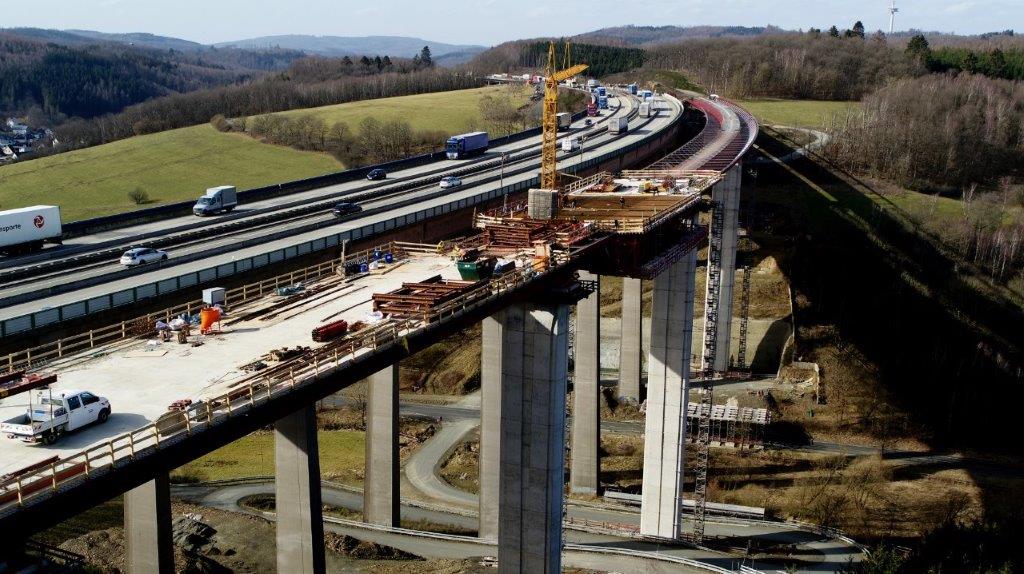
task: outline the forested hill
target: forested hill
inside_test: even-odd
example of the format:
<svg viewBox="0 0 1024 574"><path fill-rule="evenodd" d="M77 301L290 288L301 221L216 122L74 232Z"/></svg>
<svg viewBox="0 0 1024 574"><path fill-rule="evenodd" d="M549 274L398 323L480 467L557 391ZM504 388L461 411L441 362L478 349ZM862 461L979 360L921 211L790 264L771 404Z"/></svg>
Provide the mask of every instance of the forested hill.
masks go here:
<svg viewBox="0 0 1024 574"><path fill-rule="evenodd" d="M781 33L781 29L773 26L761 27L729 26L694 26L690 27L672 26L645 26L628 25L604 28L578 35L573 38L574 41L597 43L612 43L627 46L648 46L676 42L684 40L726 37L746 37Z"/></svg>
<svg viewBox="0 0 1024 574"><path fill-rule="evenodd" d="M464 66L473 73L480 73L516 72L522 70L543 70L546 64L549 44L548 40L522 40L502 44L479 54ZM627 71L640 67L645 62L646 54L643 49L580 43L572 43L573 63L584 62L588 64L587 76L603 76ZM556 49L559 66L564 52L564 44L559 43Z"/></svg>
<svg viewBox="0 0 1024 574"><path fill-rule="evenodd" d="M119 111L130 105L160 96L246 81L266 71L282 69L305 55L299 52L275 49L259 50L207 49L200 51L163 50L125 44L92 40L78 41L82 36L58 32L32 38L8 31L0 32L0 115L18 116L31 114L35 123L52 125L68 117L89 118Z"/></svg>

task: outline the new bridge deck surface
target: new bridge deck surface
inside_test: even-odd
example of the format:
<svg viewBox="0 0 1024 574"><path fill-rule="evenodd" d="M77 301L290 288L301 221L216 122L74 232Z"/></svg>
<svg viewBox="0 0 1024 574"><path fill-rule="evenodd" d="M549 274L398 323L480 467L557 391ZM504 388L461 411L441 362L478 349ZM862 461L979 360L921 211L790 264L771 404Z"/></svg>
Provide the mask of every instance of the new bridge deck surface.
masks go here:
<svg viewBox="0 0 1024 574"><path fill-rule="evenodd" d="M157 419L173 401L218 396L230 390L230 385L247 374L238 368L274 349L299 345L316 347L322 344L312 342L311 331L327 317L340 312L333 320L344 319L351 323L364 318L373 309L370 300L373 293L394 290L404 282L415 282L439 274L448 279L460 278L455 265L446 257L428 256L408 259L386 274L361 277L350 282L338 296L315 299L300 307L267 321L253 319L225 326L223 335L205 336L201 347L168 342L152 347L144 340L97 353L80 364L54 369L60 375L52 390L83 389L108 398L112 406L112 415L106 424L90 426L63 436L55 445L30 444L0 436L0 474L19 469L54 455L71 455L93 444L135 429ZM20 395L0 401L0 420L6 420L24 413L28 403L28 396ZM319 285L344 285L342 277L324 279Z"/></svg>

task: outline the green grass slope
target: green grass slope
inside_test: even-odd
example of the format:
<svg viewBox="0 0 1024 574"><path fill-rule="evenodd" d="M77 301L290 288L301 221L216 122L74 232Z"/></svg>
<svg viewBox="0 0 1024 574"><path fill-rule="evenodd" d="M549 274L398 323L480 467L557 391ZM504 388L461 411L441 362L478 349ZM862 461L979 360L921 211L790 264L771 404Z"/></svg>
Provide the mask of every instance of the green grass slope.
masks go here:
<svg viewBox="0 0 1024 574"><path fill-rule="evenodd" d="M40 204L59 204L64 222L128 211L197 198L206 187L229 184L246 189L338 171L345 167L327 154L299 151L285 147L260 143L242 134L221 133L206 124L164 132L134 137L108 144L0 167L0 210ZM372 115L383 120L395 117L407 120L415 130L441 130L455 133L474 125L481 125L478 102L485 94L497 94L500 87L491 87L348 103L320 108L294 110L283 114L315 114L330 122L344 121L356 130L363 118ZM150 203L138 207L129 199L128 193L139 187L149 195Z"/></svg>

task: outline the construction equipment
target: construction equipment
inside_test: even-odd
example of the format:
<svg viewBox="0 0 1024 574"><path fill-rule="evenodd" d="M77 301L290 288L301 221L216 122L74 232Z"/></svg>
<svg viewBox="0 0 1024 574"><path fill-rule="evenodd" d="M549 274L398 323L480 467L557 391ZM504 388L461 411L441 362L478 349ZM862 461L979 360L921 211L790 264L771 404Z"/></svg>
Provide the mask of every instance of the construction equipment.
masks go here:
<svg viewBox="0 0 1024 574"><path fill-rule="evenodd" d="M743 278L741 295L740 316L740 332L737 355L737 367L746 370L749 366L746 359L749 322L749 314L751 279L751 270L749 266L743 267Z"/></svg>
<svg viewBox="0 0 1024 574"><path fill-rule="evenodd" d="M561 70L556 70L555 43L551 40L549 47L545 83L542 129L542 148L541 189L557 189L558 178L557 173L558 125L557 114L558 87L560 82L576 76L586 70L588 66L583 64L571 65ZM568 64L570 49L567 43L565 54L566 64Z"/></svg>

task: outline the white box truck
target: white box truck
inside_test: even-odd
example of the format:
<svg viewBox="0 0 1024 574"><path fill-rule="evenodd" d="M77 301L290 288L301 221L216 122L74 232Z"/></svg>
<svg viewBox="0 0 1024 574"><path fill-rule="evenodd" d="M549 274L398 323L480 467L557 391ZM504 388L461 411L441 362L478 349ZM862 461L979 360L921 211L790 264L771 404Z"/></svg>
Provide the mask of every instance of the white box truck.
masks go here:
<svg viewBox="0 0 1024 574"><path fill-rule="evenodd" d="M628 120L624 117L620 117L616 118L614 117L609 119L608 132L611 134L625 134L628 130Z"/></svg>
<svg viewBox="0 0 1024 574"><path fill-rule="evenodd" d="M557 122L557 130L561 131L570 129L572 121L572 114L567 112L561 112L556 114Z"/></svg>
<svg viewBox="0 0 1024 574"><path fill-rule="evenodd" d="M645 118L651 117L652 115L651 102L646 101L639 104L639 116Z"/></svg>
<svg viewBox="0 0 1024 574"><path fill-rule="evenodd" d="M581 146L580 138L575 137L567 137L561 140L561 148L563 152L571 153L579 150Z"/></svg>
<svg viewBox="0 0 1024 574"><path fill-rule="evenodd" d="M235 186L224 185L207 189L205 194L199 198L193 208L193 213L198 216L201 216L223 212L229 212L235 208L237 204L237 196Z"/></svg>
<svg viewBox="0 0 1024 574"><path fill-rule="evenodd" d="M62 230L59 207L55 206L38 205L36 206L13 209L0 212L0 253L7 255L17 255L41 249L45 241L59 243L62 235Z"/></svg>

